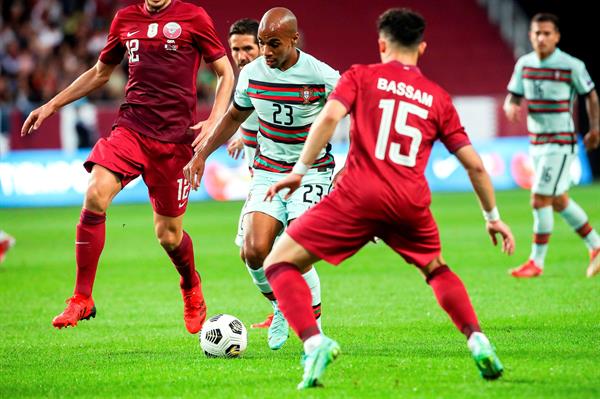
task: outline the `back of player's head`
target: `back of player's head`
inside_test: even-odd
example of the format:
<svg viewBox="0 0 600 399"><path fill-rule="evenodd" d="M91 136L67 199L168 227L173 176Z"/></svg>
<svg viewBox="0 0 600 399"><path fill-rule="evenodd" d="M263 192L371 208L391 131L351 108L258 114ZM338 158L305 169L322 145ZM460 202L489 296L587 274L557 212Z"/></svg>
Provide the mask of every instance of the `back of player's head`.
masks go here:
<svg viewBox="0 0 600 399"><path fill-rule="evenodd" d="M255 37L256 43L258 43L257 35L258 33L258 28L259 24L257 20L247 18L243 18L233 23L230 28L228 37L230 37L235 34L242 35L251 35Z"/></svg>
<svg viewBox="0 0 600 399"><path fill-rule="evenodd" d="M555 27L556 31L559 31L559 19L555 14L549 13L536 13L532 18L531 22L534 23L549 22L553 23L554 27Z"/></svg>
<svg viewBox="0 0 600 399"><path fill-rule="evenodd" d="M424 18L418 13L406 8L392 8L380 15L378 19L378 32L386 37L390 41L398 45L405 47L414 47L418 45L422 42L426 25Z"/></svg>

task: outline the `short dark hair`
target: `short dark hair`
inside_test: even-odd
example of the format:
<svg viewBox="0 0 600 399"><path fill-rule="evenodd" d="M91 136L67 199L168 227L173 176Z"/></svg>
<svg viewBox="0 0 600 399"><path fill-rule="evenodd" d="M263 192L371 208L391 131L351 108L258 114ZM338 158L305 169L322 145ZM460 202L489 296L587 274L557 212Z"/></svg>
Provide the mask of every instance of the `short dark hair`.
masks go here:
<svg viewBox="0 0 600 399"><path fill-rule="evenodd" d="M254 36L256 43L258 43L257 35L258 31L259 22L253 19L243 18L233 23L230 28L228 38L235 34L244 35L250 35Z"/></svg>
<svg viewBox="0 0 600 399"><path fill-rule="evenodd" d="M555 14L549 13L536 13L532 18L531 22L534 23L547 22L551 22L554 24L556 31L559 31L559 19Z"/></svg>
<svg viewBox="0 0 600 399"><path fill-rule="evenodd" d="M422 42L426 25L425 19L418 13L407 8L391 8L380 15L378 19L378 29L379 33L384 35L391 41L405 47L413 47Z"/></svg>

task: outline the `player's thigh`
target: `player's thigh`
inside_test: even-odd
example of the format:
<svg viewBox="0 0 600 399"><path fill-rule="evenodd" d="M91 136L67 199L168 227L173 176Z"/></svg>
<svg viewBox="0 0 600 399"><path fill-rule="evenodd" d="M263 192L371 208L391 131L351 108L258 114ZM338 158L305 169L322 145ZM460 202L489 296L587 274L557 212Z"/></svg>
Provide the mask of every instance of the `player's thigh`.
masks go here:
<svg viewBox="0 0 600 399"><path fill-rule="evenodd" d="M441 254L441 245L437 225L430 210L426 208L419 211L414 211L407 215L405 220L394 223L387 224L378 235L387 245L404 258L406 262L422 268L428 265Z"/></svg>
<svg viewBox="0 0 600 399"><path fill-rule="evenodd" d="M313 264L321 259L319 257L305 249L305 248L284 232L280 238L275 244L265 261L265 266L267 269L274 264L285 262L286 263L291 263L297 266L303 274L310 270L312 264Z"/></svg>
<svg viewBox="0 0 600 399"><path fill-rule="evenodd" d="M101 165L95 164L92 169L85 195L84 203L84 207L89 210L97 212L105 212L112 200L120 191L122 187L120 177L115 173Z"/></svg>
<svg viewBox="0 0 600 399"><path fill-rule="evenodd" d="M263 212L253 211L255 212L246 213L244 217L244 234L243 238L244 246L244 251L248 254L255 252L259 252L265 256L271 249L276 238L283 229L283 224L277 219Z"/></svg>
<svg viewBox="0 0 600 399"><path fill-rule="evenodd" d="M571 185L570 169L573 161L576 155L571 153L550 153L552 154L538 155L533 156L534 170L534 181L531 189L532 193L544 196L552 197L560 195L566 192Z"/></svg>
<svg viewBox="0 0 600 399"><path fill-rule="evenodd" d="M336 265L353 255L372 239L376 228L376 223L363 216L364 212L364 206L356 205L347 199L342 191L334 190L331 194L297 218L286 228L286 233L305 249L319 258Z"/></svg>
<svg viewBox="0 0 600 399"><path fill-rule="evenodd" d="M292 220L296 219L314 205L321 201L330 191L332 178L332 169L327 169L329 170L318 172L312 171L303 178L302 185L290 198L286 203L287 213L287 219Z"/></svg>
<svg viewBox="0 0 600 399"><path fill-rule="evenodd" d="M159 215L175 218L184 214L187 207L190 190L190 186L183 174L183 169L193 155L193 148L187 144L166 143L150 138L144 138L144 147L147 156L144 166L143 179L147 186L150 199L154 212Z"/></svg>

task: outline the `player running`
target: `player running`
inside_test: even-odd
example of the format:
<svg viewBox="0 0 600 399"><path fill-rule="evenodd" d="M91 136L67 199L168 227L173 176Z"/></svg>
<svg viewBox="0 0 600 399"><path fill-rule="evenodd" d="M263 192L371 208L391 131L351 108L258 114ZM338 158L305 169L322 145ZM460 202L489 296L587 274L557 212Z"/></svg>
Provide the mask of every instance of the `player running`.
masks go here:
<svg viewBox="0 0 600 399"><path fill-rule="evenodd" d="M420 15L407 9L390 9L380 16L378 21L380 64L356 65L343 74L324 109L313 124L299 160L294 166L291 173L268 189L266 200L276 199L280 190L290 188L286 196L295 195L306 177L307 172L333 133L337 123L349 112L352 119L350 147L344 176L330 195L295 221L275 245L265 262L266 274L285 316L296 333L305 342L304 375L298 389L317 386L325 369L340 353L340 345L320 332L312 316L309 292L301 276L307 266L321 259L337 265L354 254L374 236L379 237L408 262L417 266L432 289L440 305L467 339L467 344L483 378L495 379L501 376L503 368L491 344L482 332L463 283L449 268L442 257L438 230L430 209L430 193L424 173L433 143L438 139L457 157L466 169L482 207L487 229L494 244L498 233L503 237L502 251L513 254L514 241L509 228L500 220L490 179L462 126L448 93L422 75L416 65L426 46L423 37L426 22Z"/></svg>
<svg viewBox="0 0 600 399"><path fill-rule="evenodd" d="M260 54L260 50L258 44L258 21L244 18L234 22L230 28L229 33L229 44L232 58L240 70L246 65L256 59ZM258 119L256 113L252 113L241 125L238 131L239 137L232 138L227 147L228 152L235 160L243 153L251 174L257 145ZM243 247L243 221L245 213L245 207L243 207L240 216L235 243L240 249L240 256L245 265L246 262ZM269 286L267 288L268 292L263 292L261 287L265 288L254 278L255 271L248 266L246 266L253 280L266 298L272 302L275 300ZM252 324L252 328L269 328L272 323L274 315L272 312L263 322Z"/></svg>
<svg viewBox="0 0 600 399"><path fill-rule="evenodd" d="M600 111L597 92L583 62L563 52L557 47L560 37L558 19L554 14L539 13L532 18L529 35L534 51L521 57L517 62L509 85L504 107L507 118L512 122L518 119L523 96L528 101L528 115L527 122L530 140L530 151L534 167L534 180L531 190L531 204L533 208L533 242L529 260L522 265L510 271L512 276L521 278L536 277L542 274L550 236L553 230L553 211L558 212L563 218L583 239L589 251L590 261L586 276L591 277L600 272L600 236L591 226L584 210L568 196L571 163L577 158L577 141L572 114L574 100L577 93L585 97L590 129L583 139L588 151L597 148L600 143Z"/></svg>
<svg viewBox="0 0 600 399"><path fill-rule="evenodd" d="M244 210L243 235L243 251L246 263L256 285L273 302L274 316L268 335L268 346L274 350L281 348L289 336L289 326L280 310L264 273L263 263L280 231L329 192L334 162L328 148L320 152L317 160L312 164L305 180L303 188L290 198L277 197L272 203L265 203L263 199L269 186L282 179L297 160L308 134L309 127L323 107L325 100L339 79L339 73L322 62L295 47L299 37L296 18L290 10L278 7L268 11L261 20L258 33L262 56L244 67L239 76L233 104L210 136L196 138L197 152L185 169L185 175L195 190L199 185L206 158L233 135L241 124L255 112L258 117L259 125L257 139L258 145L253 164L254 174ZM305 269L303 277L310 288L313 318L320 322L320 282L315 268L311 266Z"/></svg>
<svg viewBox="0 0 600 399"><path fill-rule="evenodd" d="M188 203L189 185L183 176L182 169L193 153L192 143L196 132L211 128L226 110L233 84L233 72L222 45L218 39L211 19L202 8L177 0L145 0L144 3L126 7L117 12L112 22L107 42L95 65L47 103L30 114L22 127L21 135L30 134L38 130L45 119L55 113L63 106L85 96L108 81L111 74L127 53L129 64L129 78L124 99L110 136L97 142L84 165L91 174L76 234L76 255L77 271L74 295L68 299L66 309L52 320L56 328L78 325L78 321L95 317L96 309L92 293L99 257L104 247L106 212L113 198L131 181L141 175L147 185L154 212L154 223L156 236L180 274L180 286L183 297L185 326L190 333L198 333L205 319L206 309L199 276L195 268L192 240L183 229L183 216ZM216 97L211 114L207 120L196 124L196 75L202 58L218 77Z"/></svg>

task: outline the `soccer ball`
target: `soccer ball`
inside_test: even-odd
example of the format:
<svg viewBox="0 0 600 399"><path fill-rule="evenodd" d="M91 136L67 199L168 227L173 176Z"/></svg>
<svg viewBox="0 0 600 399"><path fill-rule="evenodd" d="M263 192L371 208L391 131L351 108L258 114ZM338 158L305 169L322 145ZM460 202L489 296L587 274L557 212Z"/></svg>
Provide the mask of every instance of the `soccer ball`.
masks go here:
<svg viewBox="0 0 600 399"><path fill-rule="evenodd" d="M232 358L241 356L247 347L247 330L241 321L233 316L225 314L219 314L210 318L203 326L199 336L200 346L207 357L223 357Z"/></svg>

